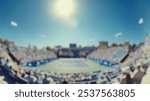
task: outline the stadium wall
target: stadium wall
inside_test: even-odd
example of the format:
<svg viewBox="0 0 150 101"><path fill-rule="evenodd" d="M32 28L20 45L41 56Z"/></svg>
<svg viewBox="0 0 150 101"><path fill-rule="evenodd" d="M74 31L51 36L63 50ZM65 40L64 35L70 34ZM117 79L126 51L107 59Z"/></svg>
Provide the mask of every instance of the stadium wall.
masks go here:
<svg viewBox="0 0 150 101"><path fill-rule="evenodd" d="M51 62L57 59L55 58L50 58L46 59L38 60L34 61L25 63L21 66L26 67L33 67L33 68L38 66L46 64Z"/></svg>
<svg viewBox="0 0 150 101"><path fill-rule="evenodd" d="M88 59L95 62L96 63L100 65L102 65L108 67L115 67L119 64L115 63L105 60L94 58L89 58L91 57L87 58Z"/></svg>

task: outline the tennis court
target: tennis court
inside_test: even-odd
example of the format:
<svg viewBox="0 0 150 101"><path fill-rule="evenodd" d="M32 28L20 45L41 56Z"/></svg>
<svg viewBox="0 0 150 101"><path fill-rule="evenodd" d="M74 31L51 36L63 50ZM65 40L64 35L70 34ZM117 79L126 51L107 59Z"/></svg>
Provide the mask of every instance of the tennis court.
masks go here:
<svg viewBox="0 0 150 101"><path fill-rule="evenodd" d="M62 59L58 59L50 63L43 65L39 66L38 69L42 71L58 72L59 73L75 73L86 72L90 72L97 71L105 69L106 68L97 64L92 61L82 58L74 58L76 59L72 58L60 58Z"/></svg>

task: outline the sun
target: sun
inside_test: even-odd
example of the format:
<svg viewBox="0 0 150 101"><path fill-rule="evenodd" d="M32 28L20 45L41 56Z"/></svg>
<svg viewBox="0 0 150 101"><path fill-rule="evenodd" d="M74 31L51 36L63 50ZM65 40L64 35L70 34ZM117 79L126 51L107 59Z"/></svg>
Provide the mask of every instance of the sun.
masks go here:
<svg viewBox="0 0 150 101"><path fill-rule="evenodd" d="M56 16L61 18L65 20L71 19L74 15L76 10L76 8L75 1L73 0L54 0L53 6L53 10Z"/></svg>

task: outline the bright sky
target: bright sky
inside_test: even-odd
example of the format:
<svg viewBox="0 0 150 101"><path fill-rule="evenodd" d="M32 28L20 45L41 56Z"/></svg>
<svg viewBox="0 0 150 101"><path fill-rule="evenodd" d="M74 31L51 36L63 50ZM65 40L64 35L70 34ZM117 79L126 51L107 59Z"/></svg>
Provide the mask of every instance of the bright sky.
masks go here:
<svg viewBox="0 0 150 101"><path fill-rule="evenodd" d="M0 38L7 39L14 41L16 44L26 46L29 44L33 45L37 45L38 47L51 46L61 45L66 47L71 43L76 43L83 46L92 45L98 45L98 41L109 41L110 43L115 42L129 41L132 43L137 43L145 40L145 36L150 30L150 10L149 12L150 6L150 0L0 0Z"/></svg>

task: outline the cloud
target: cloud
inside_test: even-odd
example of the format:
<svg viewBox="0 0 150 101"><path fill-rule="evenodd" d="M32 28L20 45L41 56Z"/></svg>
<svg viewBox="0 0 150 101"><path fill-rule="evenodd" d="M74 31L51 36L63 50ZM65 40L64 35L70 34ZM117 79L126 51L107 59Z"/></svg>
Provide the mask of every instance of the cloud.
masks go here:
<svg viewBox="0 0 150 101"><path fill-rule="evenodd" d="M43 39L46 39L48 37L44 34L42 34L39 36Z"/></svg>
<svg viewBox="0 0 150 101"><path fill-rule="evenodd" d="M144 18L140 18L138 22L140 25L144 24Z"/></svg>
<svg viewBox="0 0 150 101"><path fill-rule="evenodd" d="M12 27L17 27L18 26L17 22L13 21L11 21L10 24Z"/></svg>
<svg viewBox="0 0 150 101"><path fill-rule="evenodd" d="M120 32L118 33L117 33L113 36L115 37L118 38L116 37L121 37L122 35L122 33Z"/></svg>

